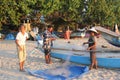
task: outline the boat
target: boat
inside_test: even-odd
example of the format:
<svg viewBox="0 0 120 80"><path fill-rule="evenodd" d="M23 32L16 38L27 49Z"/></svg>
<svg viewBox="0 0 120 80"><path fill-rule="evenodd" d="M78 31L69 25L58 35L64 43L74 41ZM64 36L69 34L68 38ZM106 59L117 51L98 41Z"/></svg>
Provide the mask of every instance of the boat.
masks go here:
<svg viewBox="0 0 120 80"><path fill-rule="evenodd" d="M52 48L50 55L51 53L51 57L63 60L67 60L74 63L86 65L90 65L91 63L90 62L89 51L87 50L80 50L70 49L66 49L62 48L64 49L60 48ZM96 51L96 53L98 64L99 67L110 68L120 68L120 54L119 56L120 50L119 50L115 52L113 50L113 53L109 53L112 51L106 51L100 52L102 51ZM43 52L42 46L41 48L39 49Z"/></svg>
<svg viewBox="0 0 120 80"><path fill-rule="evenodd" d="M80 64L89 65L90 65L90 61L89 52L86 51L86 53L82 51L81 53L82 53L81 55L79 51L78 53L72 52L74 54L70 54L70 52L68 51L64 52L58 51L53 51L55 50L51 51L51 56L55 58L66 60L69 58L69 61ZM99 67L110 68L120 68L120 58L118 57L113 56L114 54L113 52L113 55L105 57L106 56L103 57L97 57L98 65ZM88 53L88 56L84 55ZM99 56L102 54L100 52ZM118 54L120 53L115 53ZM104 55L103 53L102 55Z"/></svg>
<svg viewBox="0 0 120 80"><path fill-rule="evenodd" d="M86 33L86 29L84 28L82 29L77 29L77 30L72 32L70 36L70 38L81 38L85 37Z"/></svg>
<svg viewBox="0 0 120 80"><path fill-rule="evenodd" d="M99 31L105 40L111 44L117 47L120 47L120 34L118 34L110 30L106 29L102 27L98 27L100 26L94 28Z"/></svg>
<svg viewBox="0 0 120 80"><path fill-rule="evenodd" d="M77 49L81 49L76 45L72 47L76 47L73 49L70 48L71 44L68 44L68 45L64 43L62 44L63 43L59 44L59 48L56 46L52 48L51 52L51 56L54 58L56 58L64 60L68 60L72 62L80 64L88 65L92 64L90 62L89 51L85 50L87 49L81 50L74 50ZM120 68L120 50L116 51L116 50L114 51L96 51L96 53L98 64L99 67L110 68ZM101 30L101 33L106 40L111 44L115 46L120 47L120 36L117 34L109 30L105 29L101 27L97 27L96 29L98 30L98 28L100 32ZM43 51L42 48L41 46L41 51ZM66 48L67 46L68 48L68 49ZM41 43L42 45L42 42ZM64 46L61 46L62 45ZM114 53L111 53L112 52Z"/></svg>

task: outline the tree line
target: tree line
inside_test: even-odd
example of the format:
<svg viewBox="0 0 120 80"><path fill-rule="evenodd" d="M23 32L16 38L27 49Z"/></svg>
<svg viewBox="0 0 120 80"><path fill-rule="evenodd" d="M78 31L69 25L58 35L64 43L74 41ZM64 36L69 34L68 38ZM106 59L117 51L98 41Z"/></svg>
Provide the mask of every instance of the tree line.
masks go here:
<svg viewBox="0 0 120 80"><path fill-rule="evenodd" d="M48 19L54 16L55 17L60 17L66 21L73 21L77 23L88 24L86 25L96 24L100 25L105 26L105 25L112 26L115 24L116 24L120 25L120 1L118 0L1 0L0 3L0 28L5 24L12 24L18 26L20 23L22 19L28 18L32 20L33 21L40 18L41 15L44 15L46 19Z"/></svg>

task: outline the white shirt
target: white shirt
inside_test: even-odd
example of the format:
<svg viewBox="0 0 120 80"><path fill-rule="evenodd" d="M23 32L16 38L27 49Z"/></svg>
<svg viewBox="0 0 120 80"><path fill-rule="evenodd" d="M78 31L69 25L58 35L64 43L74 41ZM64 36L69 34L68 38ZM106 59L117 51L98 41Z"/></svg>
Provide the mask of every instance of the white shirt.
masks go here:
<svg viewBox="0 0 120 80"><path fill-rule="evenodd" d="M16 37L16 40L18 40L18 44L21 45L25 45L25 42L28 37L28 34L26 32L24 35L20 32L19 32Z"/></svg>
<svg viewBox="0 0 120 80"><path fill-rule="evenodd" d="M38 34L39 30L38 27L34 27L36 28L33 28L33 32L36 34Z"/></svg>

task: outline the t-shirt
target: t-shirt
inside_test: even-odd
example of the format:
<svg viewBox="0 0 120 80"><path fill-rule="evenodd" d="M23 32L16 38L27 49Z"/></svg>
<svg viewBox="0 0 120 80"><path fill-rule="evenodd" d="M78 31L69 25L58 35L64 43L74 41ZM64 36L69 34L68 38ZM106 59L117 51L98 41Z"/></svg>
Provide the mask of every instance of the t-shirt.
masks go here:
<svg viewBox="0 0 120 80"><path fill-rule="evenodd" d="M43 33L43 38L44 36L43 41L46 42L46 40L49 40L47 39L52 38L52 34L47 30Z"/></svg>
<svg viewBox="0 0 120 80"><path fill-rule="evenodd" d="M43 37L43 43L44 49L50 49L50 47L51 43L49 39L52 38L52 35L47 29L43 34L44 39Z"/></svg>
<svg viewBox="0 0 120 80"><path fill-rule="evenodd" d="M16 40L18 40L18 44L21 45L25 45L25 42L28 37L28 34L26 32L24 35L20 32L19 32L16 37Z"/></svg>

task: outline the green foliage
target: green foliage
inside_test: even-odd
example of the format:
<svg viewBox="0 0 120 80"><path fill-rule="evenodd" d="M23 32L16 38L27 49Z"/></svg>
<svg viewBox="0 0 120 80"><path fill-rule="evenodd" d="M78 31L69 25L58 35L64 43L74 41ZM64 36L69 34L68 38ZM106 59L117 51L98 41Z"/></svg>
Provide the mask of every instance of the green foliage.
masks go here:
<svg viewBox="0 0 120 80"><path fill-rule="evenodd" d="M104 25L108 25L112 26L114 24L119 22L120 20L118 19L119 17L119 13L120 13L118 8L119 8L120 3L119 0L93 0L89 1L88 5L88 9L86 15L86 17L84 18L89 19L91 25L93 23Z"/></svg>
<svg viewBox="0 0 120 80"><path fill-rule="evenodd" d="M0 1L1 6L0 4L0 7L1 11L0 12L0 23L3 24L8 24L19 25L20 21L20 18L24 15L28 15L26 14L30 13L30 9L29 9L27 1L23 0L4 0Z"/></svg>
<svg viewBox="0 0 120 80"><path fill-rule="evenodd" d="M33 18L36 17L37 14L33 11L37 10L39 14L43 14L45 16L49 16L55 14L56 12L61 13L58 16L62 17L64 20L71 21L79 22L85 24L92 24L94 23L102 25L109 25L111 26L116 23L119 25L120 25L120 5L120 1L118 0L1 0L0 3L0 26L1 28L2 24L7 24L9 23L15 25L19 25L20 21L23 17L26 18L27 18L29 13L31 16L29 17Z"/></svg>

